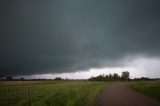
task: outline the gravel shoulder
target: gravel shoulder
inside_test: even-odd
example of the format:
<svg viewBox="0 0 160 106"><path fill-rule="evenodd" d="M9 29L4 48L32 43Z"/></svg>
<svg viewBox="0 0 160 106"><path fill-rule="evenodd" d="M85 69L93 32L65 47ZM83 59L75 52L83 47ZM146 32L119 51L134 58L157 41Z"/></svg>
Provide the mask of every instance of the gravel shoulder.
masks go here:
<svg viewBox="0 0 160 106"><path fill-rule="evenodd" d="M106 88L101 92L100 99L100 106L160 106L160 101L155 100L136 91L131 88L130 88L128 83L124 83L120 82L121 83L117 83L111 86Z"/></svg>

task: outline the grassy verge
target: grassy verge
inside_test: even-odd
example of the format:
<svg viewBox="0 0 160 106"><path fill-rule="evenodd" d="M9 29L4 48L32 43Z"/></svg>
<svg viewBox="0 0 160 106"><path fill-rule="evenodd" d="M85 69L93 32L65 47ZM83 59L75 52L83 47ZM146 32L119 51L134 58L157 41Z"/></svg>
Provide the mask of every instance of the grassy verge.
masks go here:
<svg viewBox="0 0 160 106"><path fill-rule="evenodd" d="M97 106L98 104L98 95L102 88L106 86L108 84L105 82L98 82L78 81L39 81L17 82L12 81L10 82L0 82L0 106ZM28 94L29 89L33 90L32 91L32 95L30 97Z"/></svg>
<svg viewBox="0 0 160 106"><path fill-rule="evenodd" d="M133 88L138 91L146 95L156 99L160 100L160 81L144 81L142 82L137 82L132 85Z"/></svg>

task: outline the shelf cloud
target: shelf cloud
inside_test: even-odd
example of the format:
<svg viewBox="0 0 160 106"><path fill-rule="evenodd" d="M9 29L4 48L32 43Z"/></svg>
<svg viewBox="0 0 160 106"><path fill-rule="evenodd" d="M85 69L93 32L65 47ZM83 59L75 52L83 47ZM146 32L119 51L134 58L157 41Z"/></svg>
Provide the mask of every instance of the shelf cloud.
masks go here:
<svg viewBox="0 0 160 106"><path fill-rule="evenodd" d="M34 74L57 73L75 72L78 70L86 70L91 68L112 67L119 67L128 66L127 62L129 62L136 58L136 56L155 57L160 57L160 1L158 0L68 0L33 0L24 1L22 0L1 0L0 3L0 74L7 75L29 75Z"/></svg>

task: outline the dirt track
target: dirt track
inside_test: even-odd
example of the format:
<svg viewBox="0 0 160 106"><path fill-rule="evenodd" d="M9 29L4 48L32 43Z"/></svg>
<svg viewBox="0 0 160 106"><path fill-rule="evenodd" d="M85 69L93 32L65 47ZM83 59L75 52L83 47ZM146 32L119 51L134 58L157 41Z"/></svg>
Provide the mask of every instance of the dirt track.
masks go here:
<svg viewBox="0 0 160 106"><path fill-rule="evenodd" d="M100 106L160 106L160 101L155 100L142 94L131 89L128 85L129 84L122 83L118 83L110 87L103 90L100 96Z"/></svg>

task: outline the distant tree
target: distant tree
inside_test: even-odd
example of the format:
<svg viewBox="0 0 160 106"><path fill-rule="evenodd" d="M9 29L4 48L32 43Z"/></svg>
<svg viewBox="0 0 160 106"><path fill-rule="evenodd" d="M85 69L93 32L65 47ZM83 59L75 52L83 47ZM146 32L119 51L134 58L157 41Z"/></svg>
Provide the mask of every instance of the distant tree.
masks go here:
<svg viewBox="0 0 160 106"><path fill-rule="evenodd" d="M111 74L109 74L109 80L112 80L113 79L113 75Z"/></svg>
<svg viewBox="0 0 160 106"><path fill-rule="evenodd" d="M57 77L53 80L62 80L62 78L58 77Z"/></svg>
<svg viewBox="0 0 160 106"><path fill-rule="evenodd" d="M115 81L126 80L130 80L129 77L129 72L127 71L123 71L125 72L122 72L121 78L119 75L115 73L114 74L104 75L104 74L93 77L93 76L87 80L94 81Z"/></svg>
<svg viewBox="0 0 160 106"><path fill-rule="evenodd" d="M20 79L21 81L25 80L22 76Z"/></svg>
<svg viewBox="0 0 160 106"><path fill-rule="evenodd" d="M145 77L141 77L140 80L150 80L150 78Z"/></svg>
<svg viewBox="0 0 160 106"><path fill-rule="evenodd" d="M98 77L97 75L97 80L99 81L103 81L103 75L99 75Z"/></svg>
<svg viewBox="0 0 160 106"><path fill-rule="evenodd" d="M107 74L104 79L106 80L104 81L108 81L109 80L109 76Z"/></svg>
<svg viewBox="0 0 160 106"><path fill-rule="evenodd" d="M6 79L7 80L9 81L13 79L12 76L7 76Z"/></svg>
<svg viewBox="0 0 160 106"><path fill-rule="evenodd" d="M120 80L120 76L118 74L114 73L113 78L115 80Z"/></svg>
<svg viewBox="0 0 160 106"><path fill-rule="evenodd" d="M121 79L124 80L128 80L129 78L129 72L127 71L123 71L122 74Z"/></svg>

